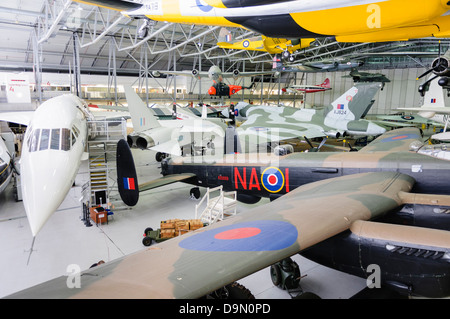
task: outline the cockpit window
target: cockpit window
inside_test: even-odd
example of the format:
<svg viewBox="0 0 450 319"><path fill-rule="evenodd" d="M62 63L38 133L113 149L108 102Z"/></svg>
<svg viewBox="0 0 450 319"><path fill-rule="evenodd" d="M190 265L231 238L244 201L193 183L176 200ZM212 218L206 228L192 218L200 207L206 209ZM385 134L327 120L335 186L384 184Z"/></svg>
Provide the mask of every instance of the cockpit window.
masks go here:
<svg viewBox="0 0 450 319"><path fill-rule="evenodd" d="M29 152L34 152L37 150L38 146L40 131L40 129L37 129L32 132L29 145Z"/></svg>
<svg viewBox="0 0 450 319"><path fill-rule="evenodd" d="M61 135L61 150L67 151L70 150L71 146L71 142L70 137L71 137L71 133L69 129L64 128L62 129L61 130L62 134Z"/></svg>
<svg viewBox="0 0 450 319"><path fill-rule="evenodd" d="M57 150L59 150L60 140L60 129L52 129L51 142L50 149Z"/></svg>
<svg viewBox="0 0 450 319"><path fill-rule="evenodd" d="M27 141L29 149L29 152L41 151L49 149L54 150L61 150L66 151L70 150L76 138L72 131L66 128L58 128L54 129L36 129L31 132L30 136Z"/></svg>
<svg viewBox="0 0 450 319"><path fill-rule="evenodd" d="M40 141L39 150L44 150L48 149L49 145L50 129L42 129Z"/></svg>

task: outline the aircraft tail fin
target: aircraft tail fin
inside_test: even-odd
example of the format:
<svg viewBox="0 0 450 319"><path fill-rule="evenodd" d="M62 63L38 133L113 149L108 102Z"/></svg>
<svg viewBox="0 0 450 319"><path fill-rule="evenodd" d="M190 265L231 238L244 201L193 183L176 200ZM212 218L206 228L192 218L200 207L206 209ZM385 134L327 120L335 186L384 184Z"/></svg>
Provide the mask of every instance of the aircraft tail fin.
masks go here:
<svg viewBox="0 0 450 319"><path fill-rule="evenodd" d="M326 78L324 82L318 86L325 88L331 88L330 82L329 78Z"/></svg>
<svg viewBox="0 0 450 319"><path fill-rule="evenodd" d="M425 108L431 107L433 108L446 107L445 104L445 100L443 88L438 84L438 80L436 79L432 81L431 81L429 85L429 89L426 92L424 96L424 101L422 107Z"/></svg>
<svg viewBox="0 0 450 319"><path fill-rule="evenodd" d="M132 154L128 144L125 140L121 139L117 145L116 159L117 173L117 181L119 193L122 200L126 205L130 206L134 206L137 204L139 197L139 189L138 184L137 175Z"/></svg>
<svg viewBox="0 0 450 319"><path fill-rule="evenodd" d="M231 32L226 29L227 28L222 28L219 34L217 45L221 48L229 49L244 50L249 50L264 51L265 49L263 41L261 36L254 37L250 38L246 38L242 40L233 40Z"/></svg>
<svg viewBox="0 0 450 319"><path fill-rule="evenodd" d="M343 120L347 121L360 119L365 112L367 112L368 106L371 104L374 97L381 87L381 83L375 82L370 83L358 83L337 99L325 110L325 117L328 119L339 120Z"/></svg>
<svg viewBox="0 0 450 319"><path fill-rule="evenodd" d="M151 129L157 127L161 127L157 119L147 107L145 103L141 99L135 91L130 87L125 87L125 93L132 122L135 132L140 132Z"/></svg>

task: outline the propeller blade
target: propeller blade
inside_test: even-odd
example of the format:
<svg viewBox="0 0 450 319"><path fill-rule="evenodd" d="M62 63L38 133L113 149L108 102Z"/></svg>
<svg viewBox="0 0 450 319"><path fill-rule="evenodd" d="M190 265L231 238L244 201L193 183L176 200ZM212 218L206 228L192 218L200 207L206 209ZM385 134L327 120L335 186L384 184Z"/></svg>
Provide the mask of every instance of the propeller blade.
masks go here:
<svg viewBox="0 0 450 319"><path fill-rule="evenodd" d="M311 148L312 150L314 147L307 137L305 135L304 138L307 142Z"/></svg>
<svg viewBox="0 0 450 319"><path fill-rule="evenodd" d="M326 136L325 138L323 138L321 142L317 148L317 150L318 152L323 145L324 145L327 140Z"/></svg>

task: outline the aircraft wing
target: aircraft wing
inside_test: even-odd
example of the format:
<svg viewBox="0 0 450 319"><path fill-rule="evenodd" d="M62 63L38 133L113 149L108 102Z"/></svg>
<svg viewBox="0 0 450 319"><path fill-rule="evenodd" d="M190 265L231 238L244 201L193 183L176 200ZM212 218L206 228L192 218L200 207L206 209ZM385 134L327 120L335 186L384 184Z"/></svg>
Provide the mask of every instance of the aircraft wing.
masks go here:
<svg viewBox="0 0 450 319"><path fill-rule="evenodd" d="M421 142L423 141L422 136L419 129L414 127L408 127L389 131L380 136L368 145L362 148L359 152L366 152L389 151L409 151L411 143L418 141Z"/></svg>
<svg viewBox="0 0 450 319"><path fill-rule="evenodd" d="M174 183L183 181L187 180L191 178L195 178L196 175L192 173L184 173L182 174L178 174L168 175L152 181L143 183L138 185L139 191L140 192L141 192L149 190L156 188Z"/></svg>
<svg viewBox="0 0 450 319"><path fill-rule="evenodd" d="M81 273L80 288L67 288L68 277L64 276L43 283L11 295L7 298L199 298L228 284L251 274L350 228L353 222L373 219L396 208L403 203L397 194L410 191L415 181L409 176L393 172L377 172L373 173L358 174L328 179L299 187L275 201L259 206L239 215L228 218L220 222L166 241L135 253L89 269Z"/></svg>
<svg viewBox="0 0 450 319"><path fill-rule="evenodd" d="M396 110L400 111L417 112L434 112L440 114L450 114L450 107L438 107L434 108L430 107L418 107L414 108L397 108Z"/></svg>
<svg viewBox="0 0 450 319"><path fill-rule="evenodd" d="M259 110L253 110L244 123L237 128L241 141L244 139L249 139L248 143L258 137L258 143L274 142L306 136L308 138L322 137L326 136L323 127L306 122L300 122L294 119L276 114L268 114L263 109Z"/></svg>
<svg viewBox="0 0 450 319"><path fill-rule="evenodd" d="M18 111L16 112L6 112L0 113L0 121L4 121L14 123L20 124L28 126L28 125L34 114L34 111Z"/></svg>

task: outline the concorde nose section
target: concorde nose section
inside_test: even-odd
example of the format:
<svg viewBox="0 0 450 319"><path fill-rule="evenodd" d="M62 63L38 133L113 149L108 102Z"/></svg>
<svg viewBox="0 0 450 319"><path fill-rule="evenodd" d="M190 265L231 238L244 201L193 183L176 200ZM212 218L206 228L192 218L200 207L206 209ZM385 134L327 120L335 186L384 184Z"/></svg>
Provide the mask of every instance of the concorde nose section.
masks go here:
<svg viewBox="0 0 450 319"><path fill-rule="evenodd" d="M33 236L36 236L45 223L58 208L65 198L73 183L74 176L73 172L70 168L70 152L49 152L38 152L25 154L29 159L21 161L22 189L24 205Z"/></svg>

